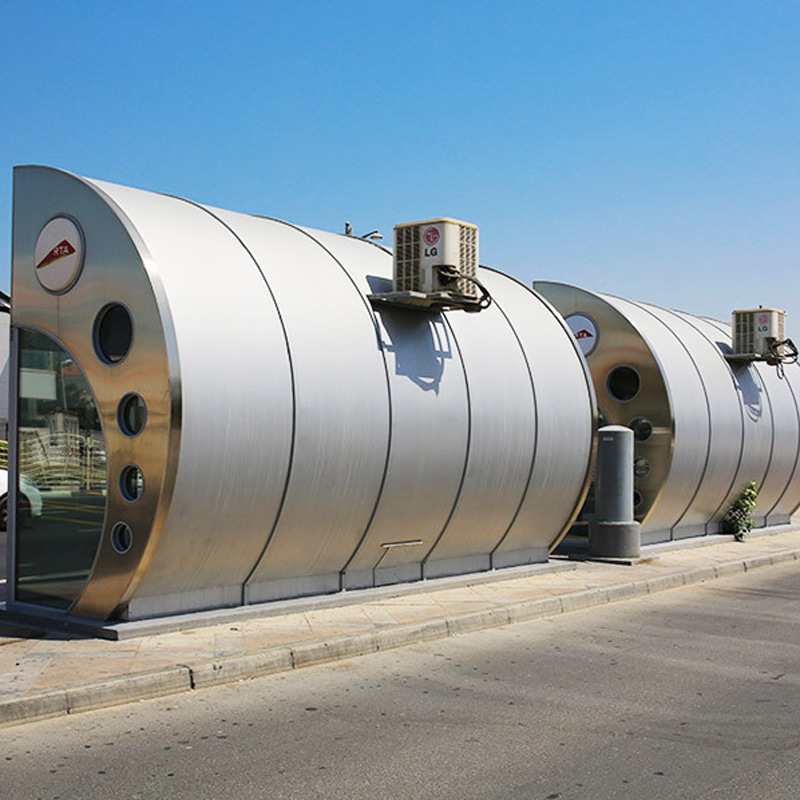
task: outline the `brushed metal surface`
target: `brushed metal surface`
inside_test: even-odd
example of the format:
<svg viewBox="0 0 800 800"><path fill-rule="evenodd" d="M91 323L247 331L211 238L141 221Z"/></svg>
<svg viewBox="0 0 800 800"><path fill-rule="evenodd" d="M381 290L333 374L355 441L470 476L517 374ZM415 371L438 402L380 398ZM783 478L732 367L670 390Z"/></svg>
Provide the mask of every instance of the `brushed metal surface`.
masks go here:
<svg viewBox="0 0 800 800"><path fill-rule="evenodd" d="M25 167L15 170L12 292L14 297L12 325L44 331L61 344L75 359L92 389L101 420L107 452L108 485L103 530L95 561L84 589L71 608L73 613L95 617L107 617L129 594L146 571L161 535L172 488L171 455L172 431L180 422L180 414L173 401L179 389L178 367L156 265L130 223L95 186L66 172L38 167ZM35 278L34 247L39 230L54 216L67 214L82 227L86 243L85 264L76 284L65 294L55 296L46 292ZM134 318L134 337L131 351L121 364L110 365L101 361L94 351L92 331L96 315L109 301L124 303ZM126 437L118 428L116 417L118 401L131 390L140 393L148 407L147 429L135 438ZM131 504L120 495L118 475L130 462L138 465L145 475L146 485L142 498ZM113 550L110 530L116 522L126 522L133 531L133 545L124 555Z"/></svg>
<svg viewBox="0 0 800 800"><path fill-rule="evenodd" d="M774 506L767 513L767 524L782 524L788 522L800 506L800 442L795 452L795 462L785 490ZM800 420L800 364L795 363L784 367L784 373L795 407L795 414Z"/></svg>
<svg viewBox="0 0 800 800"><path fill-rule="evenodd" d="M745 443L745 455L753 450L753 464L745 460L736 480L732 500L750 480L758 483L760 491L753 517L757 528L767 524L767 515L784 493L794 468L798 449L798 422L797 411L789 384L779 378L775 368L763 363L755 362L749 365L732 365L741 399L746 429L759 434ZM731 326L725 322L711 321L721 336L725 349L729 351L731 340Z"/></svg>
<svg viewBox="0 0 800 800"><path fill-rule="evenodd" d="M617 308L603 296L576 287L550 282L536 282L533 288L550 301L566 319L572 314L587 314L596 324L598 332L596 346L586 359L592 377L599 410L608 424L627 425L636 417L644 417L652 423L653 432L647 441L635 443L635 456L648 459L650 466L649 476L635 479L635 490L639 493L640 501L634 509L636 520L640 522L643 544L670 539L670 526L676 517L668 496L666 513L661 511L661 500L672 466L675 424L670 396L661 366L648 341L626 315L627 307ZM641 388L633 399L620 402L609 392L608 375L618 366L632 366L640 376Z"/></svg>
<svg viewBox="0 0 800 800"><path fill-rule="evenodd" d="M760 372L767 395L771 411L773 427L773 440L771 457L768 472L761 486L756 514L761 525L768 525L768 517L774 510L786 491L796 466L797 456L800 445L800 428L796 403L790 383L785 379L780 379L776 368L765 363L760 363L755 366Z"/></svg>
<svg viewBox="0 0 800 800"><path fill-rule="evenodd" d="M711 427L709 452L705 472L698 492L686 514L678 523L680 529L675 532L676 538L681 538L687 520L705 524L707 533L720 533L720 523L730 503L729 499L735 481L742 450L742 414L731 371L718 345L704 334L704 321L689 314L646 306L651 312L664 320L687 347L697 365L703 384Z"/></svg>
<svg viewBox="0 0 800 800"><path fill-rule="evenodd" d="M798 506L800 465L799 366L787 365L786 378L781 380L776 369L763 363L747 364L728 363L723 355L730 352L730 325L722 322L556 284L537 284L565 315L584 312L598 323L598 346L587 358L601 406L610 422L630 425L635 416L644 416L654 424L654 435L646 442L636 442L635 456L649 458L653 468L647 479L636 479L636 490L650 484L646 503L637 508L645 542L718 532L725 513L747 482L756 481L761 488L754 518L758 526L786 522ZM643 375L641 393L629 402L619 403L611 399L603 380L613 363L628 363ZM647 346L637 348L631 341L638 337ZM619 312L610 316L603 302ZM664 390L651 368L656 365ZM628 419L620 415L626 407ZM671 431L665 424L672 418Z"/></svg>
<svg viewBox="0 0 800 800"><path fill-rule="evenodd" d="M377 503L385 469L389 436L389 403L385 365L378 345L376 327L370 306L334 253L318 240L317 233L284 223L216 210L247 244L263 268L281 311L293 367L296 399L294 452L283 508L268 542L247 580L246 601L255 602L276 597L339 590L341 572L364 534ZM380 263L392 262L386 253L363 242L343 242L343 246L354 244Z"/></svg>
<svg viewBox="0 0 800 800"><path fill-rule="evenodd" d="M706 533L705 526L716 510L719 501L698 504L698 495L706 491L714 492L706 481L706 473L712 454L712 424L709 394L701 370L703 349L697 352L697 345L708 344L690 326L654 306L630 301L616 300L617 307L626 309L626 315L647 338L659 361L669 393L674 423L673 458L669 475L662 492L660 510L665 528L670 527L672 538ZM715 355L706 351L706 355L713 359ZM718 356L714 366L720 366Z"/></svg>
<svg viewBox="0 0 800 800"><path fill-rule="evenodd" d="M101 188L113 198L144 239L157 265L168 301L179 355L182 398L182 428L173 496L159 546L129 605L129 615L138 617L136 598L206 591L206 605L228 605L241 602L241 586L263 548L278 511L288 466L292 426L292 387L285 337L272 295L254 259L230 229L203 208L180 199L102 183Z"/></svg>
<svg viewBox="0 0 800 800"><path fill-rule="evenodd" d="M543 297L517 281L493 270L484 270L484 283L509 319L520 345L530 373L535 396L536 426L535 454L524 497L508 530L493 551L493 566L503 566L541 559L543 551L551 550L568 530L581 508L592 477L592 462L596 425L596 403L590 374L562 317Z"/></svg>
<svg viewBox="0 0 800 800"><path fill-rule="evenodd" d="M735 475L728 493L723 499L716 517L722 517L748 481L756 481L760 486L768 469L772 446L772 421L759 374L752 366L731 364L725 360L738 410L741 428L740 455ZM713 344L722 356L731 352L730 327L719 321L698 317L691 317L692 324ZM685 319L691 315L683 315Z"/></svg>
<svg viewBox="0 0 800 800"><path fill-rule="evenodd" d="M70 612L104 619L115 612L129 619L377 584L543 559L577 513L587 491L593 449L594 403L586 369L567 327L546 301L511 278L483 269L496 304L479 314L435 314L372 308L366 295L389 288L393 260L386 249L354 237L331 234L39 168L19 172L15 200L14 325L45 331L75 357L95 395L107 444L109 479L103 533L91 574ZM33 251L38 232L55 215L66 215L80 223L86 240L86 262L75 285L59 297L44 291L34 276ZM135 327L131 353L117 365L103 362L93 350L92 327L98 312L112 300L128 307ZM147 426L137 437L126 436L116 421L118 402L129 393L140 394L147 407ZM133 503L121 496L119 476L132 463L142 470L145 493ZM132 527L134 546L122 556L112 548L110 532L117 521Z"/></svg>
<svg viewBox="0 0 800 800"><path fill-rule="evenodd" d="M518 339L502 309L502 302L496 299L490 307L479 314L453 313L447 315L447 321L460 350L468 389L470 414L469 445L463 479L453 513L425 558L425 573L427 577L491 568L491 554L510 527L527 490L535 448L536 414L531 374ZM498 281L489 276L489 282L496 286Z"/></svg>
<svg viewBox="0 0 800 800"><path fill-rule="evenodd" d="M385 361L391 409L391 435L387 466L379 501L363 537L344 568L343 586L350 588L421 579L421 563L444 526L454 506L463 473L468 441L469 409L464 371L457 344L444 315L382 306L375 313L381 353ZM321 239L339 258L363 294L391 290L392 258L364 242L319 233ZM403 547L385 546L412 540L420 543Z"/></svg>
<svg viewBox="0 0 800 800"><path fill-rule="evenodd" d="M607 295L601 295L630 321L646 341L657 359L668 394L673 425L672 458L668 475L662 486L658 504L652 508L643 527L643 533L664 530L666 538L673 538L672 529L684 514L699 488L708 455L710 440L710 422L706 397L698 369L683 345L664 324L635 303ZM647 392L647 386L643 383L642 391Z"/></svg>

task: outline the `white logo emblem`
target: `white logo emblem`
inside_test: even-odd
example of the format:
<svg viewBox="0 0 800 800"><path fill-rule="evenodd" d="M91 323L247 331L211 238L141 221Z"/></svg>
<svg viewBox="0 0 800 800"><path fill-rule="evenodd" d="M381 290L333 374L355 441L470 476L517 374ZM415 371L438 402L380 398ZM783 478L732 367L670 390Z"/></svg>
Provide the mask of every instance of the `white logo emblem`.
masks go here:
<svg viewBox="0 0 800 800"><path fill-rule="evenodd" d="M585 315L576 313L566 317L566 321L572 332L584 356L587 356L593 352L597 345L598 341L598 331L596 323L589 317Z"/></svg>
<svg viewBox="0 0 800 800"><path fill-rule="evenodd" d="M40 233L36 242L34 258L36 276L40 283L47 291L58 294L65 292L73 286L79 275L83 265L83 243L79 227L71 220L64 217L57 217L46 224Z"/></svg>

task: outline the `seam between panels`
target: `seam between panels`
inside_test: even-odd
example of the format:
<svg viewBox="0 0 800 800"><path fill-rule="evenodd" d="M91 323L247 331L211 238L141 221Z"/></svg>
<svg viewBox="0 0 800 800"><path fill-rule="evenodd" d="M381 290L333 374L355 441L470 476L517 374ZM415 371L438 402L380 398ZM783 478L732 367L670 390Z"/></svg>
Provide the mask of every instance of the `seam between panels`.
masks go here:
<svg viewBox="0 0 800 800"><path fill-rule="evenodd" d="M296 441L297 403L295 376L292 355L284 319L272 289L257 259L234 229L209 209L193 201L182 198L177 198L198 208L209 215L221 225L236 239L252 261L261 276L275 308L284 338L288 362L292 397L291 437L290 441L289 456L284 484L275 517L269 533L258 557L244 579L241 585L241 596L240 601L242 605L246 605L246 588L251 578L263 560L266 551L274 535L282 516L293 472Z"/></svg>
<svg viewBox="0 0 800 800"><path fill-rule="evenodd" d="M767 406L769 409L770 433L769 446L769 457L767 460L767 465L764 471L764 476L761 480L762 485L769 474L770 467L772 466L772 456L775 451L775 416L772 410L772 400L770 399L769 392L766 382L761 375L761 371L755 363L753 369L758 378L764 391L764 395L767 399ZM722 331L719 322L710 320L715 327ZM741 412L744 414L744 407Z"/></svg>
<svg viewBox="0 0 800 800"><path fill-rule="evenodd" d="M426 566L430 558L449 527L460 502L465 482L471 454L472 442L472 404L469 383L469 379L461 348L456 335L445 313L441 316L449 331L458 353L464 379L467 414L467 432L464 462L458 488L450 511L444 523L440 532L427 552L420 561L424 579Z"/></svg>
<svg viewBox="0 0 800 800"><path fill-rule="evenodd" d="M352 276L342 263L326 246L310 233L298 225L274 218L268 217L260 217L286 226L307 237L333 260L349 281L362 303L372 324L383 367L387 402L388 429L386 439L386 451L381 479L373 506L364 529L355 548L339 571L339 591L343 589L343 578L348 565L352 562L367 537L377 513L385 488L392 449L393 439L393 409L388 366L384 349L382 345L380 327L377 321L375 311L366 299ZM386 252L386 248L367 242L381 251Z"/></svg>
<svg viewBox="0 0 800 800"><path fill-rule="evenodd" d="M719 353L728 372L737 402L741 432L740 439L739 453L736 468L727 490L711 517L711 521L718 515L733 492L740 474L744 457L745 441L745 424L742 403L738 401L738 388L736 378L728 362L724 358L718 347L707 335L690 317L681 315L683 319L700 333L712 347L715 353ZM709 318L701 318L712 327L717 327ZM725 332L718 328L724 335Z"/></svg>
<svg viewBox="0 0 800 800"><path fill-rule="evenodd" d="M665 481L658 487L649 509L643 516L639 523L643 529L652 522L653 511L661 512L661 506L665 493L665 488L672 474L675 457L675 441L676 425L674 392L670 382L665 378L666 372L662 359L644 330L638 325L631 321L623 309L627 305L638 310L638 306L632 301L612 294L595 292L586 292L602 301L614 311L635 333L644 345L647 354L657 368L661 383L663 387L669 413L670 436L668 469ZM672 528L661 525L656 531L669 531L669 540L673 541ZM650 534L654 529L650 529L642 535Z"/></svg>
<svg viewBox="0 0 800 800"><path fill-rule="evenodd" d="M772 507L767 513L767 517L773 513L788 491L793 482L800 457L800 407L798 407L798 401L791 383L789 380L785 378L787 385L793 401L798 422L798 440L795 449L795 456L793 465L786 484L780 495Z"/></svg>
<svg viewBox="0 0 800 800"><path fill-rule="evenodd" d="M769 410L771 431L770 432L770 443L769 454L763 476L759 482L759 488L761 488L768 477L772 462L774 450L775 436L775 424L772 406L767 385L757 367L754 364L753 369L760 383L763 388L763 392L767 400L767 406ZM709 321L722 332L725 332L717 321ZM743 438L744 436L744 409L742 404L740 404L742 413L743 427Z"/></svg>
<svg viewBox="0 0 800 800"><path fill-rule="evenodd" d="M595 472L597 448L598 408L598 402L590 369L586 358L577 344L573 334L567 323L565 318L545 296L532 287L522 284L530 292L541 302L562 329L570 342L581 366L589 402L591 416L590 427L590 444L588 449L586 467L583 477L581 488L576 497L573 509L551 546L551 552L562 541L574 524L585 504ZM574 289L578 287L568 287Z"/></svg>
<svg viewBox="0 0 800 800"><path fill-rule="evenodd" d="M509 535L519 515L530 490L531 482L535 466L539 442L539 413L533 376L529 360L518 334L511 321L500 303L493 297L493 301L505 319L516 341L525 364L531 389L531 399L533 408L534 428L534 438L529 468L525 485L515 511L506 529L490 552L491 565L494 569L494 560L495 554Z"/></svg>
<svg viewBox="0 0 800 800"><path fill-rule="evenodd" d="M683 511L671 527L671 534L675 530L690 511L703 485L708 468L710 458L712 438L714 429L710 403L707 388L701 372L693 355L680 336L670 329L668 325L655 314L639 302L632 301L643 311L649 314L675 338L688 356L696 372L702 388L704 397L708 424L708 439L706 444L704 461L698 482L692 495ZM663 309L668 313L672 313L669 309ZM703 523L704 528L707 523Z"/></svg>
<svg viewBox="0 0 800 800"><path fill-rule="evenodd" d="M765 483L772 467L775 450L775 441L777 433L775 421L775 416L771 399L766 383L760 373L756 368L764 388L764 393L766 397L770 415L771 428L770 451L766 469L759 489L763 488L763 483ZM766 511L763 518L766 526Z"/></svg>

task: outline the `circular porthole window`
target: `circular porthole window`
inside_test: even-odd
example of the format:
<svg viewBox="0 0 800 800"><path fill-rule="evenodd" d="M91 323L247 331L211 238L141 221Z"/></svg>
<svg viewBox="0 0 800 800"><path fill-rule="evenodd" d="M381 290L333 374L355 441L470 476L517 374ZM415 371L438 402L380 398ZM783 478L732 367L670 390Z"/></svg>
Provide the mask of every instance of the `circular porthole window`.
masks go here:
<svg viewBox="0 0 800 800"><path fill-rule="evenodd" d="M646 457L637 457L634 461L634 476L638 479L645 479L651 474L651 463Z"/></svg>
<svg viewBox="0 0 800 800"><path fill-rule="evenodd" d="M634 509L639 508L642 502L642 496L640 492L634 490L633 495L633 505Z"/></svg>
<svg viewBox="0 0 800 800"><path fill-rule="evenodd" d="M639 374L634 368L624 365L615 367L610 372L607 379L607 390L611 397L619 402L627 402L633 399L639 392L641 385Z"/></svg>
<svg viewBox="0 0 800 800"><path fill-rule="evenodd" d="M129 393L122 398L118 406L117 419L119 427L126 436L133 437L137 436L145 428L147 412L145 403L141 396L135 393Z"/></svg>
<svg viewBox="0 0 800 800"><path fill-rule="evenodd" d="M640 442L645 442L652 436L653 430L653 425L649 420L643 417L637 417L630 422L628 427L632 429L635 441Z"/></svg>
<svg viewBox="0 0 800 800"><path fill-rule="evenodd" d="M120 475L120 491L124 498L130 502L137 501L142 494L144 487L144 482L143 475L140 468L135 465L128 465L122 471Z"/></svg>
<svg viewBox="0 0 800 800"><path fill-rule="evenodd" d="M117 364L125 358L130 350L133 339L133 323L130 313L126 307L119 303L112 303L105 306L98 314L95 320L93 336L95 350L99 358L107 364Z"/></svg>
<svg viewBox="0 0 800 800"><path fill-rule="evenodd" d="M113 527L111 533L111 542L112 546L117 553L122 555L129 551L133 543L133 533L130 526L122 522L118 522Z"/></svg>

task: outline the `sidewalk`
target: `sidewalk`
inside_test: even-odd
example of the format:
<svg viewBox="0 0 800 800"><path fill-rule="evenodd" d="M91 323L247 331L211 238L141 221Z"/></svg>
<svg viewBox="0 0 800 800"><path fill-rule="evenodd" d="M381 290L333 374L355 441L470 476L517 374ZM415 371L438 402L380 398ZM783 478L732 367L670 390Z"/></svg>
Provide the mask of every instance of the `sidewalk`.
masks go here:
<svg viewBox="0 0 800 800"><path fill-rule="evenodd" d="M307 608L263 616L229 615L225 621L186 630L147 633L136 638L113 641L54 633L0 619L0 726L37 720L220 684L543 616L547 616L800 559L800 525L773 529L781 532L751 537L743 543L727 540L692 547L702 539L679 543L679 549L643 548L643 559L633 564L557 559L520 575L505 570L448 583L444 581L381 590L380 594L354 593L339 596L345 603L321 607L311 601Z"/></svg>

